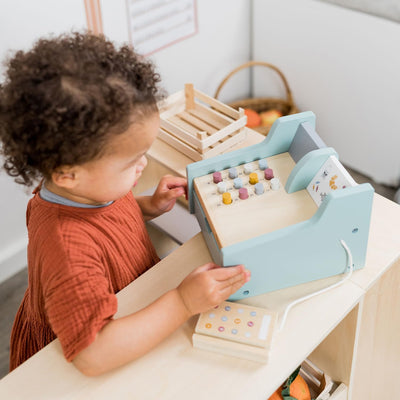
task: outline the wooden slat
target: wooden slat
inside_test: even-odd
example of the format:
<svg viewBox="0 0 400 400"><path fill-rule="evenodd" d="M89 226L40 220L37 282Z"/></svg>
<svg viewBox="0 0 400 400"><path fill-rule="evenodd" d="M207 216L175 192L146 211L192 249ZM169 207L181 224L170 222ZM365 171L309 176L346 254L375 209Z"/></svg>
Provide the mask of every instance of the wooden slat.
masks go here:
<svg viewBox="0 0 400 400"><path fill-rule="evenodd" d="M213 115L207 112L207 111L200 108L200 104L196 104L196 106L195 110L190 110L189 113L190 114L202 120L206 120L208 124L218 130L223 128L229 123L226 121L221 121L216 118L213 118ZM231 122L233 121L232 119Z"/></svg>
<svg viewBox="0 0 400 400"><path fill-rule="evenodd" d="M208 123L213 123L214 125L214 122L220 124L220 128L221 128L237 120L237 118L232 118L225 115L200 103L196 103L195 110L201 110L205 115L205 119L210 122Z"/></svg>
<svg viewBox="0 0 400 400"><path fill-rule="evenodd" d="M191 134L192 134L192 136L196 137L199 130L192 125L183 120L176 115L172 116L168 119L172 124L173 124L180 128L185 130Z"/></svg>
<svg viewBox="0 0 400 400"><path fill-rule="evenodd" d="M200 130L212 134L218 131L218 129L201 119L195 116L188 112L185 111L177 115L183 120L189 123Z"/></svg>
<svg viewBox="0 0 400 400"><path fill-rule="evenodd" d="M189 131L185 128L181 126L177 127L175 121L176 120L171 121L172 117L169 121L161 119L160 124L161 128L162 128L171 133L176 137L180 138L184 141L196 148L198 148L202 147L202 141L195 137L192 132ZM196 131L193 133L196 134Z"/></svg>
<svg viewBox="0 0 400 400"><path fill-rule="evenodd" d="M204 153L204 158L209 158L214 156L220 154L236 144L237 144L242 141L246 138L246 133L243 129L241 132L239 132L232 136L225 138L225 140L220 142L213 147L208 150L207 149Z"/></svg>
<svg viewBox="0 0 400 400"><path fill-rule="evenodd" d="M200 153L188 145L166 132L161 129L160 130L158 136L159 138L165 142L173 147L180 152L184 154L191 159L195 161L199 161L203 159Z"/></svg>
<svg viewBox="0 0 400 400"><path fill-rule="evenodd" d="M235 119L241 118L239 112L234 109L215 99L205 94L194 89L194 91L195 97L199 99L213 107L219 111Z"/></svg>
<svg viewBox="0 0 400 400"><path fill-rule="evenodd" d="M246 123L246 117L244 117L236 121L209 137L204 140L203 143L204 147L208 147L216 143L226 137L230 135L232 135L238 130L244 127Z"/></svg>
<svg viewBox="0 0 400 400"><path fill-rule="evenodd" d="M187 83L184 88L185 92L185 96L186 110L191 110L195 108L194 93L194 91L193 84L189 83Z"/></svg>

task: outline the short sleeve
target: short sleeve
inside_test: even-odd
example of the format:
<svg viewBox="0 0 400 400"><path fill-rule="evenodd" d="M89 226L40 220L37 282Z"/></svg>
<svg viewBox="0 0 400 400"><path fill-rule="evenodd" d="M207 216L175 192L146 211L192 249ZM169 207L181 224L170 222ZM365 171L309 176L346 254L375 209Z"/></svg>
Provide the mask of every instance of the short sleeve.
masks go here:
<svg viewBox="0 0 400 400"><path fill-rule="evenodd" d="M45 312L51 327L61 344L66 360L71 361L81 351L93 342L98 332L110 321L117 310L117 299L114 293L100 257L97 254L95 245L79 234L75 235L68 234L67 238L56 235L50 241L54 250L43 258L43 275L47 275L43 287Z"/></svg>

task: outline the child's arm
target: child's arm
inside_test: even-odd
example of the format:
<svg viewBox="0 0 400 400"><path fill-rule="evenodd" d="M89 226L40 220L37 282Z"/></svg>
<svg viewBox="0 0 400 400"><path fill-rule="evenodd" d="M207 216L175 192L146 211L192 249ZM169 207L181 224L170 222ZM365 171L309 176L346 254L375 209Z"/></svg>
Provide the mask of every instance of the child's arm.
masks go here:
<svg viewBox="0 0 400 400"><path fill-rule="evenodd" d="M149 220L171 210L178 198L183 195L186 195L187 187L187 183L185 178L176 177L169 175L165 175L160 181L155 192L152 196L143 196L135 197L140 207L145 220Z"/></svg>
<svg viewBox="0 0 400 400"><path fill-rule="evenodd" d="M226 268L221 268L211 262L196 269L184 279L177 288L169 291L145 308L128 316L110 321L97 335L95 341L77 355L73 361L74 365L84 374L90 376L96 376L123 365L145 354L173 332L191 316L214 307L226 299L250 279L249 271L246 271L242 265Z"/></svg>

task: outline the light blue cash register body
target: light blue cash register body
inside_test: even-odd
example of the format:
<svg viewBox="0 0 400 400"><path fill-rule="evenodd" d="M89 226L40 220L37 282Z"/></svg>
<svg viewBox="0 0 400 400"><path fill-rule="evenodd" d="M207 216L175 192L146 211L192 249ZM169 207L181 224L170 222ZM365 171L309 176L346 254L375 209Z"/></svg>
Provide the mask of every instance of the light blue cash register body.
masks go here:
<svg viewBox="0 0 400 400"><path fill-rule="evenodd" d="M365 263L374 190L370 184L356 184L352 178L339 161L335 150L325 145L315 130L315 115L310 111L278 118L272 127L268 135L261 143L187 165L188 192L190 212L195 214L201 227L202 233L215 263L226 267L243 263L251 272L251 280L229 299L236 300L343 273L347 270L347 254L340 242L344 240L352 254L354 269L362 268Z"/></svg>

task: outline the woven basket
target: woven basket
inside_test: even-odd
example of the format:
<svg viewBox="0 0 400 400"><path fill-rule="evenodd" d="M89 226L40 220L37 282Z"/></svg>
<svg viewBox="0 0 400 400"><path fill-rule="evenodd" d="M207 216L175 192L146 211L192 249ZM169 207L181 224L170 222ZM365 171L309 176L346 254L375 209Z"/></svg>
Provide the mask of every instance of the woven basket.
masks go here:
<svg viewBox="0 0 400 400"><path fill-rule="evenodd" d="M229 73L223 80L218 87L214 96L217 99L220 92L223 87L230 78L239 71L243 69L255 66L261 66L269 68L277 72L284 84L286 91L286 99L266 97L258 98L249 98L229 103L230 106L236 109L240 107L245 109L246 108L251 109L259 113L263 111L274 109L278 110L284 115L294 114L299 112L293 101L292 94L287 81L282 72L275 66L265 62L251 61L241 65ZM264 135L268 134L270 126L260 126L253 129Z"/></svg>

